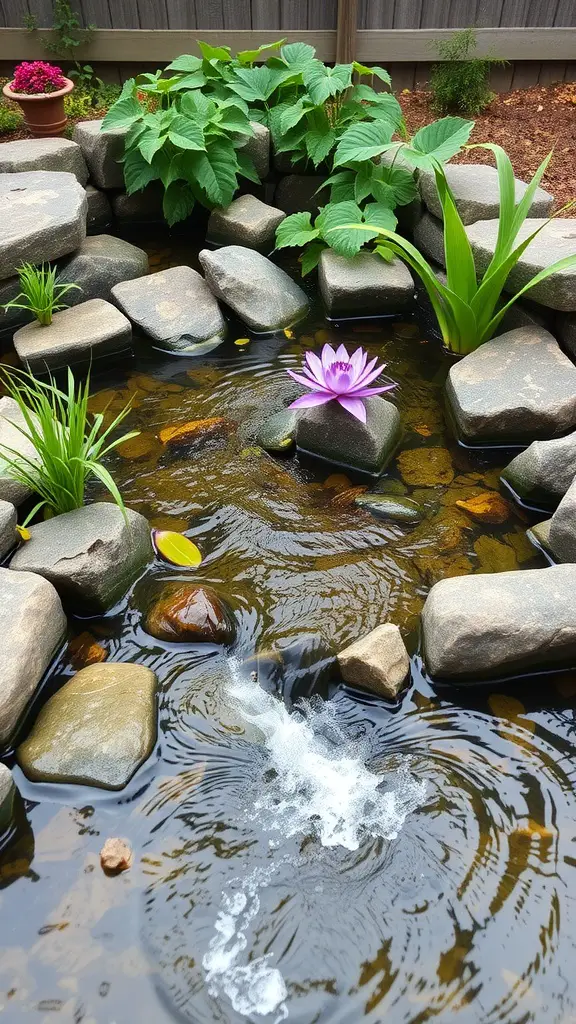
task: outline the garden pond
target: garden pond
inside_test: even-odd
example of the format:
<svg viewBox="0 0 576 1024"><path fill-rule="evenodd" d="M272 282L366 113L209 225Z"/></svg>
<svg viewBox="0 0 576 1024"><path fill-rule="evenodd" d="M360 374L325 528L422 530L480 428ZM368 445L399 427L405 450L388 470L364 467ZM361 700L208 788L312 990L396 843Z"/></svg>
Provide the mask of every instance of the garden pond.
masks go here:
<svg viewBox="0 0 576 1024"><path fill-rule="evenodd" d="M472 451L457 445L446 421L441 391L450 362L410 319L329 325L315 304L308 318L289 331L244 342L247 330L232 320L227 343L197 359L162 354L137 339L135 359L94 365L92 411L116 412L132 398L128 426L142 431L108 461L128 505L147 516L153 526L187 533L204 555L199 569L177 569L157 560L125 601L105 617L73 622L84 643L63 652L39 696L41 702L73 673L87 643L103 647L109 660L134 661L152 668L161 682L157 751L122 792L31 783L13 769L26 805L0 850L0 1018L10 1024L160 1024L177 1021L211 1024L289 1020L297 1024L416 1024L420 1022L575 1024L576 998L572 977L576 934L575 672L479 687L432 687L420 668L417 616L431 584L446 576L544 566L544 558L526 540L526 528L540 516L505 501L497 522L480 521L458 503L496 491L510 450ZM377 483L291 454L271 456L257 444L258 426L295 394L286 368L297 368L305 351L328 340L365 348L385 361L406 428L399 454ZM162 643L143 632L141 612L151 585L192 577L214 588L234 611L237 637L232 647ZM397 705L339 684L328 668L329 657L385 619L389 592L389 619L401 627L413 655L412 685ZM415 500L423 509L422 522L408 526L376 518L354 502L367 488ZM99 850L110 836L125 837L135 852L131 871L108 879L99 866ZM196 262L182 241L159 249L157 240L149 249L153 268ZM162 428L206 420L184 445L163 445L157 437ZM244 659L268 650L284 651L285 672L276 694L273 658L243 666Z"/></svg>

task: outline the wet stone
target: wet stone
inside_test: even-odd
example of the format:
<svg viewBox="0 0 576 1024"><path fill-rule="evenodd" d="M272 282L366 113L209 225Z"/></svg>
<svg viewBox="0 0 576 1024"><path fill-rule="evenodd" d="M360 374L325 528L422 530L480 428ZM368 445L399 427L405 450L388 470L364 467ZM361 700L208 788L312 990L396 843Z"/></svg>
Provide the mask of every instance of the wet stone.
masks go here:
<svg viewBox="0 0 576 1024"><path fill-rule="evenodd" d="M256 172L262 181L268 176L270 167L270 132L268 128L258 122L251 121L250 125L254 134L250 137L246 137L245 141L238 147L253 162Z"/></svg>
<svg viewBox="0 0 576 1024"><path fill-rule="evenodd" d="M17 749L18 764L32 781L90 785L112 790L122 789L153 751L157 736L156 677L151 670L140 665L121 663L108 663L87 666L70 679L42 708L28 737Z"/></svg>
<svg viewBox="0 0 576 1024"><path fill-rule="evenodd" d="M208 287L217 298L227 303L242 320L255 332L266 332L288 327L304 316L308 308L308 300L301 288L280 268L264 256L252 249L237 245L230 245L213 252L205 249L200 252L199 259L204 270Z"/></svg>
<svg viewBox="0 0 576 1024"><path fill-rule="evenodd" d="M73 135L73 141L80 146L89 169L91 181L99 188L106 189L124 188L123 166L121 162L124 155L124 142L127 132L125 128L110 129L102 131L102 120L77 122Z"/></svg>
<svg viewBox="0 0 576 1024"><path fill-rule="evenodd" d="M456 207L465 226L477 221L498 217L500 206L500 194L497 168L486 164L447 164L444 168L449 186L454 196ZM442 209L433 172L424 169L419 172L418 181L422 198L430 212L437 218L442 218ZM548 217L555 197L538 187L530 208L530 216L535 217ZM515 178L515 202L519 202L526 192L527 184Z"/></svg>
<svg viewBox="0 0 576 1024"><path fill-rule="evenodd" d="M55 313L51 325L42 325L35 321L20 328L14 335L14 346L20 360L30 372L42 372L68 366L72 364L126 351L132 344L132 330L129 320L112 304L102 299L92 299Z"/></svg>
<svg viewBox="0 0 576 1024"><path fill-rule="evenodd" d="M464 440L473 443L519 443L555 437L576 426L576 367L560 349L553 336L541 327L515 329L489 341L451 367L446 387L447 395L458 430Z"/></svg>
<svg viewBox="0 0 576 1024"><path fill-rule="evenodd" d="M250 193L238 197L228 207L215 209L211 214L208 222L207 239L211 242L219 245L238 244L266 253L274 249L276 228L285 219L286 213L262 202Z"/></svg>
<svg viewBox="0 0 576 1024"><path fill-rule="evenodd" d="M274 453L280 453L288 450L294 445L298 419L298 411L287 408L279 411L264 422L259 428L256 437L256 443L265 450Z"/></svg>
<svg viewBox="0 0 576 1024"><path fill-rule="evenodd" d="M415 288L411 273L402 261L396 257L390 264L374 253L360 253L350 259L339 255L330 249L321 252L318 274L319 286L327 313L330 317L347 316L376 316L395 313L405 308L412 300Z"/></svg>
<svg viewBox="0 0 576 1024"><path fill-rule="evenodd" d="M0 559L3 559L16 544L18 539L18 535L16 530L17 518L17 513L13 504L6 501L0 500Z"/></svg>
<svg viewBox="0 0 576 1024"><path fill-rule="evenodd" d="M160 640L177 643L202 643L229 644L234 640L235 630L233 616L217 593L210 588L190 583L171 582L164 585L155 601L149 606L144 622L144 629L150 634Z"/></svg>
<svg viewBox="0 0 576 1024"><path fill-rule="evenodd" d="M394 497L384 494L368 493L357 496L354 500L354 504L365 511L370 513L377 518L389 520L401 524L415 524L421 521L423 512L418 503L402 496Z"/></svg>
<svg viewBox="0 0 576 1024"><path fill-rule="evenodd" d="M543 549L547 553L552 554L550 544L550 536L551 518L533 525L526 533L530 541Z"/></svg>
<svg viewBox="0 0 576 1024"><path fill-rule="evenodd" d="M551 518L549 536L550 548L556 560L563 562L576 562L576 478L575 478Z"/></svg>
<svg viewBox="0 0 576 1024"><path fill-rule="evenodd" d="M88 235L97 235L108 230L112 223L113 217L112 210L109 199L105 192L96 188L93 184L86 185L87 209L87 218L86 223Z"/></svg>
<svg viewBox="0 0 576 1024"><path fill-rule="evenodd" d="M17 506L30 496L32 492L26 485L12 478L10 467L2 460L1 449L10 449L20 455L25 459L34 461L37 457L36 451L31 441L21 431L28 431L25 419L16 401L9 396L0 397L0 498Z"/></svg>
<svg viewBox="0 0 576 1024"><path fill-rule="evenodd" d="M565 436L545 441L535 441L529 447L514 458L503 471L502 477L509 485L517 496L526 502L546 507L555 506L568 489L576 475L576 431Z"/></svg>
<svg viewBox="0 0 576 1024"><path fill-rule="evenodd" d="M390 623L386 623L379 626L366 636L358 640L338 655L337 661L344 681L375 693L387 699L395 699L402 687L409 673L410 663L408 654L398 627Z"/></svg>
<svg viewBox="0 0 576 1024"><path fill-rule="evenodd" d="M364 400L368 421L363 424L340 406L335 400L315 408L300 410L296 434L297 447L304 452L316 456L334 464L363 471L375 475L380 474L396 450L401 434L401 423L399 409L378 395Z"/></svg>
<svg viewBox="0 0 576 1024"><path fill-rule="evenodd" d="M86 234L86 220L87 202L85 190L73 175L67 172L43 171L26 172L0 175L0 219L2 226L0 237L0 281L15 275L22 262L38 263L54 260L75 250L80 246Z"/></svg>
<svg viewBox="0 0 576 1024"><path fill-rule="evenodd" d="M59 262L58 279L61 283L75 283L81 289L68 291L65 301L68 306L77 305L87 300L97 298L110 301L112 288L121 282L140 277L148 272L148 255L144 250L122 239L106 234L87 237L77 251L68 258Z"/></svg>
<svg viewBox="0 0 576 1024"><path fill-rule="evenodd" d="M119 223L129 224L164 223L163 202L164 190L160 182L153 181L141 191L130 194L123 192L112 194L111 198L112 208L114 216Z"/></svg>
<svg viewBox="0 0 576 1024"><path fill-rule="evenodd" d="M0 834L9 827L12 818L15 798L17 791L12 774L8 767L0 762Z"/></svg>

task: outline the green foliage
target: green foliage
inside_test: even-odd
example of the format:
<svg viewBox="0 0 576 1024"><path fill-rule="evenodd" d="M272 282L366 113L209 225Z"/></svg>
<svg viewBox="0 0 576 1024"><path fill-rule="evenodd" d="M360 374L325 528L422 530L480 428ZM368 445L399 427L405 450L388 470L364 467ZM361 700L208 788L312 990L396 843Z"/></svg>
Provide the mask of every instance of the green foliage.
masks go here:
<svg viewBox="0 0 576 1024"><path fill-rule="evenodd" d="M436 43L437 50L442 62L434 64L431 71L430 86L432 93L434 108L441 113L456 112L469 115L479 114L492 100L495 94L489 88L490 69L494 65L506 65L506 61L491 57L481 58L474 56L476 48L476 33L471 27L453 34L452 38Z"/></svg>
<svg viewBox="0 0 576 1024"><path fill-rule="evenodd" d="M73 289L81 290L77 284L58 284L56 278L56 269L46 264L37 267L29 263L24 263L18 270L21 291L15 299L3 306L4 311L13 308L26 310L33 313L40 324L45 325L51 324L54 312L66 308L66 304L61 302L62 297Z"/></svg>
<svg viewBox="0 0 576 1024"><path fill-rule="evenodd" d="M4 103L0 103L0 136L14 131L21 127L23 123L23 118L21 113Z"/></svg>
<svg viewBox="0 0 576 1024"><path fill-rule="evenodd" d="M397 220L393 212L389 207L379 203L369 203L363 211L353 200L336 203L330 203L320 211L313 225L311 215L307 212L299 212L287 217L277 228L276 243L277 248L290 247L308 247L301 258L302 271L303 277L317 266L322 250L329 246L338 254L348 258L355 256L367 242L378 237L383 229L395 230Z"/></svg>
<svg viewBox="0 0 576 1024"><path fill-rule="evenodd" d="M354 232L366 231L366 237L376 238L376 251L400 256L420 277L428 293L439 323L446 348L459 355L466 355L491 338L507 311L521 296L556 272L576 266L576 253L560 260L536 274L516 295L497 310L497 305L508 276L528 246L549 221L544 222L521 242L517 244L518 234L528 215L535 193L550 160L552 153L542 162L519 203L515 204L515 182L513 169L507 154L500 146L488 143L476 148L487 148L495 157L498 171L500 198L499 228L494 255L483 276L478 281L471 245L441 164L436 159L434 169L444 222L444 246L447 281L445 285L439 281L433 270L415 246L389 228L378 229L376 219L368 217L351 219L346 223L328 228L324 236L330 244L333 231L339 238L343 231Z"/></svg>
<svg viewBox="0 0 576 1024"><path fill-rule="evenodd" d="M94 95L105 85L96 75L92 66L88 64L83 65L77 59L76 54L77 48L87 45L90 41L95 30L95 26L83 27L78 15L71 6L70 0L52 0L52 34L41 38L42 45L49 52L61 60L71 61L75 66L67 74L83 91L94 94L93 106L98 106ZM24 25L29 32L37 32L37 17L33 14L25 14Z"/></svg>
<svg viewBox="0 0 576 1024"><path fill-rule="evenodd" d="M52 378L47 382L42 382L22 371L3 371L2 378L7 392L18 404L24 419L24 426L18 429L33 445L37 453L35 458L29 458L10 448L0 445L0 459L13 478L33 490L41 499L30 513L24 525L43 507L47 515L56 515L84 506L87 481L92 477L99 479L125 514L125 509L121 495L112 477L102 464L104 457L121 443L137 435L136 430L113 440L109 438L130 411L126 406L105 429L103 413L92 416L88 413L89 379L76 387L74 376L69 368L66 392L57 388Z"/></svg>

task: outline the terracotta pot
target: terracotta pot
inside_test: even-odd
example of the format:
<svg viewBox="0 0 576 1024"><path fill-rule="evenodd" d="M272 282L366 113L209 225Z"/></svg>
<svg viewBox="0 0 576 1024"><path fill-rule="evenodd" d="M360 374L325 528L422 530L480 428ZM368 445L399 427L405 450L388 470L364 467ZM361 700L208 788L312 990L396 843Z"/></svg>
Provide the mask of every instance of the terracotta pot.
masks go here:
<svg viewBox="0 0 576 1024"><path fill-rule="evenodd" d="M74 88L74 82L66 78L66 84L62 89L49 93L31 95L13 92L11 88L12 82L5 85L2 91L6 98L17 102L22 109L26 124L33 136L38 138L43 137L61 136L66 126L67 120L64 108L64 99Z"/></svg>

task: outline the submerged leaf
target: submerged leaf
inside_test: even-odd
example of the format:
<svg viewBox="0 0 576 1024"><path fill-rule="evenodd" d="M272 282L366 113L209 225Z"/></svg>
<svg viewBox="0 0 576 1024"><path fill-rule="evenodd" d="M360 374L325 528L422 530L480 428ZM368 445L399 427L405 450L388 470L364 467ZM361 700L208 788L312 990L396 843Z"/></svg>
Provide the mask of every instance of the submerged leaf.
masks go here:
<svg viewBox="0 0 576 1024"><path fill-rule="evenodd" d="M154 548L167 562L177 566L196 568L202 563L202 556L197 546L183 534L171 531L153 530L152 537Z"/></svg>

